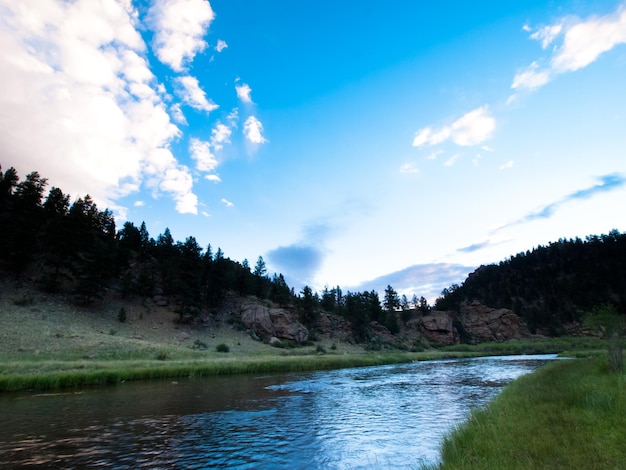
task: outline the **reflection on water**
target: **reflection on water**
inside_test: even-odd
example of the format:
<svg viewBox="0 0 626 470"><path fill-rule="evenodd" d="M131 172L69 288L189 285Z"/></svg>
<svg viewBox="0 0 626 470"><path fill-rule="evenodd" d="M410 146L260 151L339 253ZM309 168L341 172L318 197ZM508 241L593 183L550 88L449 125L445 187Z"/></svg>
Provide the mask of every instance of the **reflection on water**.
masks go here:
<svg viewBox="0 0 626 470"><path fill-rule="evenodd" d="M178 383L156 382L124 384L114 388L92 389L67 394L25 394L0 396L0 467L25 468L38 465L51 468L241 468L417 468L421 463L436 464L442 437L465 418L472 408L482 406L495 396L503 385L553 359L553 355L540 356L520 356L425 362L411 364L268 376L241 376L192 380Z"/></svg>

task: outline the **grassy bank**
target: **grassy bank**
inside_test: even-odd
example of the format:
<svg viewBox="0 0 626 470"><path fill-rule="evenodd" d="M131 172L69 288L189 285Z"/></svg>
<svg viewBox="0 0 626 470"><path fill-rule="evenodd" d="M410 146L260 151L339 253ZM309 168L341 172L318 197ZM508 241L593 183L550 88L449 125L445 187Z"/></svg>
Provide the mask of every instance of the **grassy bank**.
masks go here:
<svg viewBox="0 0 626 470"><path fill-rule="evenodd" d="M622 373L608 373L605 357L553 363L532 374L513 381L486 409L473 412L469 420L452 433L443 443L441 469L612 469L623 468L626 461L626 376Z"/></svg>
<svg viewBox="0 0 626 470"><path fill-rule="evenodd" d="M598 355L606 355L607 341L601 338L585 336L563 336L561 337L546 337L526 338L501 342L487 342L473 345L465 344L459 344L440 348L441 351L456 352L472 352L484 355L504 355L527 354L559 354L571 357L586 357Z"/></svg>
<svg viewBox="0 0 626 470"><path fill-rule="evenodd" d="M377 353L371 352L336 354L292 354L274 355L268 354L258 357L249 357L235 356L220 358L165 360L122 360L110 361L88 360L79 361L43 360L9 361L0 364L0 392L6 392L26 390L51 390L113 384L134 380L165 379L172 379L194 377L204 377L233 374L291 372L313 370L326 370L350 367L357 367L410 362L418 360L431 360L449 358L474 357L473 353L455 353L432 351L422 353L388 352Z"/></svg>
<svg viewBox="0 0 626 470"><path fill-rule="evenodd" d="M177 315L172 309L157 307L150 302L123 300L114 296L92 307L79 307L68 303L57 297L44 295L35 291L0 283L0 392L36 389L56 389L120 383L124 381L152 379L172 379L242 373L284 372L375 365L437 359L507 354L553 353L575 350L588 352L606 347L600 340L585 338L536 339L474 345L462 345L417 353L387 350L366 352L362 347L324 337L305 347L281 349L256 341L244 332L224 323L205 328L194 328L176 323ZM121 306L127 311L126 321L120 323L118 315ZM227 354L216 350L221 344L228 347Z"/></svg>

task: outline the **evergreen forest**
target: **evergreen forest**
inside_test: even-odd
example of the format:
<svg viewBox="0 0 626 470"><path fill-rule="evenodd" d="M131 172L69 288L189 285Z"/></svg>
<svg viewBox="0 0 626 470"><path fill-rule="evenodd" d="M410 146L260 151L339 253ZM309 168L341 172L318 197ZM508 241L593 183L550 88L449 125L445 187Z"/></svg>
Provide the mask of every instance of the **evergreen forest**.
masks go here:
<svg viewBox="0 0 626 470"><path fill-rule="evenodd" d="M193 235L176 242L167 228L155 238L148 233L144 222L137 226L128 220L118 229L111 210L99 208L88 194L73 200L58 187L47 188L47 180L34 171L21 180L14 167L3 172L0 166L0 276L17 281L33 280L42 291L71 296L77 303L90 303L102 298L107 291L114 290L122 296L150 297L157 291L176 299L181 322L192 322L202 313L216 311L231 293L271 301L278 305L295 309L304 325L314 330L318 314L323 311L342 316L351 323L356 340L367 340L370 322L377 322L396 335L400 330L400 322L406 323L415 315L428 315L431 309L458 311L464 302L477 301L489 307L511 309L525 320L531 332L539 330L560 334L562 325L580 320L584 313L601 304L611 304L621 313L626 312L626 235L614 229L607 234L559 241L518 254L497 264L481 266L461 284L444 289L432 308L424 297L402 297L388 285L381 300L377 291L343 292L340 287L326 288L319 294L306 285L299 293L289 286L282 274L269 275L261 255L252 267L248 260L236 261L227 257L220 248L201 247Z"/></svg>

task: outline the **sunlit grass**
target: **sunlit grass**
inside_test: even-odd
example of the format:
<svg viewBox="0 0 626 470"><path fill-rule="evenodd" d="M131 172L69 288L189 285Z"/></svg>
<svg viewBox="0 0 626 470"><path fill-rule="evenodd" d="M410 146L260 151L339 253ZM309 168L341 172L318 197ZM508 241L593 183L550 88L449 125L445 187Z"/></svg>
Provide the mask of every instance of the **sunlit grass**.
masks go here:
<svg viewBox="0 0 626 470"><path fill-rule="evenodd" d="M509 385L486 409L473 412L470 419L445 439L442 447L443 469L611 469L623 468L626 456L626 376L622 373L608 373L606 357L557 362L548 365L534 373L520 378Z"/></svg>

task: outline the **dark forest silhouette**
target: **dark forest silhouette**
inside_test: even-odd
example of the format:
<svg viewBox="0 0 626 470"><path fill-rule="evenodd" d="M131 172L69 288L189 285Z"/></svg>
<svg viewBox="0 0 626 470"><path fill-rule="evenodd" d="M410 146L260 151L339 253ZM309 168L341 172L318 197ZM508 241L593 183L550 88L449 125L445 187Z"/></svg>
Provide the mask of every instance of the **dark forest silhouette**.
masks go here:
<svg viewBox="0 0 626 470"><path fill-rule="evenodd" d="M192 321L201 313L218 309L230 293L270 300L279 305L296 309L304 325L314 329L320 310L340 315L351 322L355 338L366 340L370 323L374 321L384 326L392 333L399 333L399 321L406 323L415 314L427 315L431 309L424 297L413 296L411 302L388 285L381 302L378 292L343 292L340 287L326 288L319 294L306 285L298 294L289 287L282 274L269 275L263 258L259 256L253 268L246 259L240 262L227 258L220 248L201 247L193 235L182 241L174 241L168 228L154 239L149 235L144 222L138 227L128 220L118 231L111 211L99 209L89 195L73 200L56 186L47 191L47 180L33 171L21 180L13 167L4 172L0 169L0 275L19 281L26 278L35 280L42 291L72 295L76 302L89 303L103 297L107 290L113 289L122 296L150 297L157 291L176 298L181 321ZM497 264L481 266L461 284L444 289L435 304L434 309L457 311L463 302L478 301L490 307L511 309L525 320L531 331L548 329L557 335L562 324L580 320L583 313L601 304L611 303L622 313L626 311L626 235L614 230L607 235L591 235L585 239L561 240L519 254Z"/></svg>

